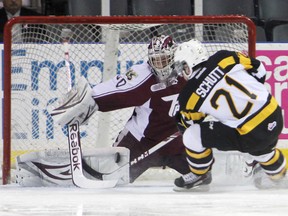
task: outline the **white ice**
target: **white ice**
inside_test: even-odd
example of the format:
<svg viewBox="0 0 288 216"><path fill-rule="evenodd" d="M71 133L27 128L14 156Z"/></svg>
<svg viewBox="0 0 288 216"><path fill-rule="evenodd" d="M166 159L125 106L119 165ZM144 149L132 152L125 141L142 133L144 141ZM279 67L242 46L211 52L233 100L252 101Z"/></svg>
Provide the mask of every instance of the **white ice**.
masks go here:
<svg viewBox="0 0 288 216"><path fill-rule="evenodd" d="M191 192L187 193L172 192L173 185L171 181L161 182L142 181L128 186L102 190L73 188L24 188L13 185L3 186L0 187L0 215L15 216L23 216L27 215L32 216L66 216L70 215L81 216L88 215L135 216L149 215L166 216L185 216L183 215L220 216L231 215L236 216L240 215L251 216L273 216L288 215L288 190L261 190L257 189L252 186L227 186L212 184L209 192Z"/></svg>
<svg viewBox="0 0 288 216"><path fill-rule="evenodd" d="M236 185L222 182L216 179L210 186L209 192L173 192L173 179L167 180L147 181L149 180L137 181L130 185L108 189L103 189L99 190L93 189L67 188L34 188L32 187L26 188L15 185L0 186L0 216L23 216L27 215L32 216L69 216L73 215L77 216L92 215L127 216L165 216L184 216L188 215L199 216L243 216L288 216L288 189L259 190L251 184Z"/></svg>
<svg viewBox="0 0 288 216"><path fill-rule="evenodd" d="M260 190L254 187L251 180L247 180L241 175L233 175L229 176L220 174L219 170L214 169L213 174L213 181L208 192L173 192L173 185L174 177L165 176L163 172L153 173L149 175L157 178L150 180L141 179L132 184L116 188L99 190L93 189L67 188L45 188L21 187L14 184L0 186L0 216L69 216L93 216L95 215L124 216L185 216L189 215L198 216L288 216L288 189L280 189ZM223 170L226 167L220 166Z"/></svg>

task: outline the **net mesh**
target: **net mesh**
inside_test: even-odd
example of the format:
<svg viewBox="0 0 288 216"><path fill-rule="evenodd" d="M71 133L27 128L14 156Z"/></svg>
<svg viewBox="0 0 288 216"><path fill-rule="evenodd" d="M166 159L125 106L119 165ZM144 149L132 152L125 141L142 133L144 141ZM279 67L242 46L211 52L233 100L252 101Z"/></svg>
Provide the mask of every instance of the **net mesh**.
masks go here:
<svg viewBox="0 0 288 216"><path fill-rule="evenodd" d="M67 91L67 82L64 55L61 34L65 28L73 32L69 42L70 69L72 76L72 86L76 83L80 76L85 76L92 86L104 81L120 73L125 73L129 67L147 60L147 46L153 36L163 34L172 36L176 43L187 41L192 38L196 38L204 43L209 54L213 54L215 51L223 49L248 52L248 26L244 23L233 23L228 20L224 23L206 23L203 18L203 23L190 23L156 24L104 24L82 23L72 24L61 22L53 24L41 23L34 24L27 22L14 25L12 29L11 60L11 111L11 138L12 162L16 155L29 151L56 148L67 148L66 129L55 124L49 114L49 110L53 107L58 98ZM132 113L131 108L105 113L98 112L92 117L87 125L81 126L81 139L83 148L111 146L120 131Z"/></svg>

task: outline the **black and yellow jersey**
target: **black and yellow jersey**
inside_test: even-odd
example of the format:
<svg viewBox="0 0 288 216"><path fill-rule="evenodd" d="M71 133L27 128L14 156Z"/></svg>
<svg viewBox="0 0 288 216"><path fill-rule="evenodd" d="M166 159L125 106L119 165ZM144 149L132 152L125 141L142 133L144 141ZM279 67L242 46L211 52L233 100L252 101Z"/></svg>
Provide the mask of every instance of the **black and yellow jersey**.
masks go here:
<svg viewBox="0 0 288 216"><path fill-rule="evenodd" d="M240 134L247 134L265 119L276 109L278 105L276 101L271 95L263 84L265 80L266 71L259 60L245 56L241 53L223 50L216 53L209 58L187 83L181 92L178 99L180 107L180 124L185 127L192 123L200 123L208 115L212 116L231 128L237 128Z"/></svg>

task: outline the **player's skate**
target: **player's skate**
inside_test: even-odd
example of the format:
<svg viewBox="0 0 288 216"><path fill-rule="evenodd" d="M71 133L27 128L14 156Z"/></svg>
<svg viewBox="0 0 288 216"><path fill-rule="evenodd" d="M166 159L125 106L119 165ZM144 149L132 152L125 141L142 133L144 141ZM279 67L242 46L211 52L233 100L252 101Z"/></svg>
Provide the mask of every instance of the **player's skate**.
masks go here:
<svg viewBox="0 0 288 216"><path fill-rule="evenodd" d="M176 179L175 178L174 185L175 183L174 191L180 191L178 192L187 191L208 191L209 189L209 184L211 183L212 179L211 171L210 171L203 175L197 175L191 172L180 177Z"/></svg>
<svg viewBox="0 0 288 216"><path fill-rule="evenodd" d="M280 189L287 188L288 190L288 179L286 175L286 167L285 170L284 169L282 173L278 174L279 175L277 179L273 178L273 176L271 176L267 175L259 164L257 164L254 169L253 172L253 179L255 187L256 187L259 189Z"/></svg>

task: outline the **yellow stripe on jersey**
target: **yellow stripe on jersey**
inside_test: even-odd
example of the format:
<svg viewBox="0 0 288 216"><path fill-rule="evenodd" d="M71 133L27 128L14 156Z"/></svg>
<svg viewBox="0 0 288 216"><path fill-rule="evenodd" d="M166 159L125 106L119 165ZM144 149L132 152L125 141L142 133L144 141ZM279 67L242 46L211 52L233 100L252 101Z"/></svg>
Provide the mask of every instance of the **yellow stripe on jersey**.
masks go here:
<svg viewBox="0 0 288 216"><path fill-rule="evenodd" d="M250 58L241 53L237 52L237 55L239 59L239 63L244 66L245 70L247 70L253 68L252 63ZM231 57L227 57L220 61L218 64L222 69L224 69L229 66L235 64L236 64L236 62L233 56L229 56Z"/></svg>
<svg viewBox="0 0 288 216"><path fill-rule="evenodd" d="M201 159L209 156L212 152L212 150L210 149L206 149L204 152L200 153L194 153L190 151L187 149L186 150L187 155L193 158L197 159Z"/></svg>
<svg viewBox="0 0 288 216"><path fill-rule="evenodd" d="M264 120L268 117L277 109L278 105L278 104L275 98L272 96L269 104L265 107L255 116L247 122L240 128L237 128L237 131L242 135L249 133L251 131L257 126Z"/></svg>
<svg viewBox="0 0 288 216"><path fill-rule="evenodd" d="M218 64L222 69L224 69L228 66L232 65L236 63L234 58L235 57L231 56L229 57L228 57L220 61Z"/></svg>
<svg viewBox="0 0 288 216"><path fill-rule="evenodd" d="M280 156L280 151L277 149L275 149L275 154L274 155L269 161L265 162L261 162L260 164L266 166L268 166L275 163L279 158Z"/></svg>
<svg viewBox="0 0 288 216"><path fill-rule="evenodd" d="M180 114L185 116L186 119L195 121L200 120L205 117L207 116L203 113L201 112L188 112L180 111Z"/></svg>
<svg viewBox="0 0 288 216"><path fill-rule="evenodd" d="M186 109L189 110L193 110L195 107L200 97L200 96L195 93L192 93L192 94L189 99L186 105Z"/></svg>
<svg viewBox="0 0 288 216"><path fill-rule="evenodd" d="M239 63L243 65L246 71L247 70L253 68L251 61L251 59L243 54L238 52L237 51L237 55L239 58Z"/></svg>

